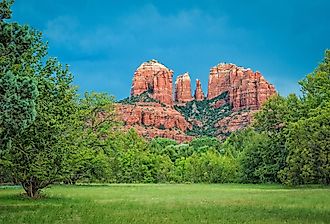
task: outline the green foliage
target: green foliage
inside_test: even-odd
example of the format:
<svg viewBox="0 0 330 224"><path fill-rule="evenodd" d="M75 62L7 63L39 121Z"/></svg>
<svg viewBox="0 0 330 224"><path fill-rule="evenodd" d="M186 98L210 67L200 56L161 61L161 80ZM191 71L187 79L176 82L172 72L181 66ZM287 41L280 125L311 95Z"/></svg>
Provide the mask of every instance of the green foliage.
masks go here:
<svg viewBox="0 0 330 224"><path fill-rule="evenodd" d="M241 174L241 181L251 183L260 183L275 182L276 172L274 177L273 170L274 164L272 160L277 158L269 158L270 153L269 144L270 141L265 134L261 134L254 132L249 133L249 140L244 142L243 149L241 154L238 159L240 164Z"/></svg>
<svg viewBox="0 0 330 224"><path fill-rule="evenodd" d="M151 151L156 152L158 152L162 150L166 147L172 145L174 146L178 144L175 140L164 138L158 137L151 140L149 146Z"/></svg>
<svg viewBox="0 0 330 224"><path fill-rule="evenodd" d="M276 133L280 132L286 125L286 120L287 122L286 116L288 113L288 107L285 98L280 96L275 96L270 99L264 104L259 112L255 114L254 119L255 117L254 123L253 125L255 129L261 132Z"/></svg>
<svg viewBox="0 0 330 224"><path fill-rule="evenodd" d="M128 97L119 101L118 102L118 103L125 104L135 104L139 102L153 102L163 104L161 105L165 106L164 104L160 103L161 102L155 99L150 96L151 92L147 91L146 91L142 93L141 94Z"/></svg>
<svg viewBox="0 0 330 224"><path fill-rule="evenodd" d="M92 182L133 183L158 183L181 182L208 182L212 183L229 182L236 180L238 165L231 157L224 156L219 153L220 142L213 138L205 138L197 139L189 144L179 144L173 140L162 138L156 138L148 142L139 136L135 130L131 129L126 133L119 131L113 132L105 139L103 149L104 161L106 161L103 167L99 167L99 170L107 170L102 177L95 174L87 175L77 180L81 182ZM74 162L83 168L81 173L89 174L88 169L93 163L89 160L81 160L84 163ZM198 172L203 172L203 177L199 176L195 179L195 172L192 167L195 164L199 165ZM205 163L210 159L213 159L210 164ZM90 156L95 154L86 154ZM90 153L90 150L85 151ZM78 158L85 158L83 156Z"/></svg>
<svg viewBox="0 0 330 224"><path fill-rule="evenodd" d="M14 136L18 134L33 122L36 115L35 102L38 91L36 87L36 81L33 77L37 70L38 62L44 53L45 48L41 40L40 34L27 26L22 26L17 23L7 23L5 19L11 19L11 6L14 2L5 0L0 3L0 90L0 147L4 150Z"/></svg>
<svg viewBox="0 0 330 224"><path fill-rule="evenodd" d="M22 26L17 23L8 23L0 19L0 64L1 84L5 87L1 97L8 106L4 106L0 110L16 110L10 117L7 111L1 111L2 116L6 118L5 122L13 124L13 129L19 130L19 135L14 136L10 149L1 154L2 163L9 167L13 179L21 184L30 197L35 197L41 189L54 182L62 179L66 169L66 156L72 145L71 133L75 130L76 98L76 90L72 85L72 76L67 67L65 68L54 58L45 58L47 46L43 43L41 34L27 26ZM10 18L10 12L7 8L11 2L4 2L0 6L3 18ZM2 123L1 132L6 133L10 132L6 126Z"/></svg>
<svg viewBox="0 0 330 224"><path fill-rule="evenodd" d="M288 153L287 147L285 146L286 138L287 128L290 123L298 121L304 114L303 105L302 101L295 94L291 94L287 97L275 96L269 99L263 106L259 112L255 114L254 119L253 127L256 132L251 131L242 135L238 141L237 141L227 145L233 147L228 151L233 151L234 148L239 152L244 152L241 156L242 181L247 182L259 183L270 182L279 182L279 173L286 165L286 160ZM225 142L230 142L232 138L230 138Z"/></svg>
<svg viewBox="0 0 330 224"><path fill-rule="evenodd" d="M171 145L167 146L161 151L162 155L168 155L172 162L175 162L177 159L184 158L191 156L193 153L193 148L188 144L181 144L177 145Z"/></svg>
<svg viewBox="0 0 330 224"><path fill-rule="evenodd" d="M307 108L310 112L317 108L322 108L326 106L329 101L330 97L330 50L326 50L324 59L319 65L312 73L307 75L305 79L299 82L302 88L303 98L304 103Z"/></svg>
<svg viewBox="0 0 330 224"><path fill-rule="evenodd" d="M218 152L211 150L206 151L208 152L199 153L195 153L191 156L186 158L182 158L176 162L176 168L177 176L179 176L183 182L200 183L226 183L235 181L237 177L237 165L234 159L226 156L221 156Z"/></svg>
<svg viewBox="0 0 330 224"><path fill-rule="evenodd" d="M322 110L317 116L306 119L303 119L290 125L288 131L286 146L288 148L289 154L287 158L287 165L280 173L282 182L290 185L313 184L330 184L330 148L329 144L330 140L330 103L327 110Z"/></svg>
<svg viewBox="0 0 330 224"><path fill-rule="evenodd" d="M32 78L26 77L18 77L14 75L11 71L7 71L4 75L0 73L0 139L0 144L3 148L7 143L10 143L10 140L20 133L26 128L34 121L36 116L35 101L38 95L38 91L35 83Z"/></svg>
<svg viewBox="0 0 330 224"><path fill-rule="evenodd" d="M230 115L232 113L230 104L228 103L225 103L219 107L214 106L218 101L222 100L226 102L228 101L228 92L225 92L220 95L212 99L208 100L198 101L194 100L190 102L183 106L175 106L175 109L181 113L188 121L193 120L201 121L201 126L193 125L192 130L188 130L187 133L188 135L199 136L214 136L218 135L217 131L216 124L220 119Z"/></svg>
<svg viewBox="0 0 330 224"><path fill-rule="evenodd" d="M77 129L72 134L75 149L70 151L68 158L68 162L67 171L68 175L66 182L71 183L75 183L79 180L84 179L90 181L106 181L110 171L110 159L106 152L108 137L120 124L117 119L115 109L114 98L105 93L86 92L83 98L78 101L78 109L76 117L77 121Z"/></svg>
<svg viewBox="0 0 330 224"><path fill-rule="evenodd" d="M235 159L239 164L240 169L240 181L246 183L273 183L278 181L277 173L283 166L285 158L286 158L284 154L276 144L274 147L274 136L270 136L265 132L261 132L259 133L250 128L248 128L231 134L226 140L223 145L223 149L226 155L230 157Z"/></svg>
<svg viewBox="0 0 330 224"><path fill-rule="evenodd" d="M300 82L302 89L302 98L292 94L286 97L275 96L268 100L254 118L254 122L251 127L231 134L223 143L213 136L220 134L224 137L230 133L219 133L216 125L219 120L232 114L227 92L211 100L189 102L184 106L174 106L188 121L194 121L194 127L186 133L205 137L195 138L190 143L179 144L171 139L157 138L149 142L144 139L133 129L123 132L118 121L113 97L102 93L86 93L83 98L78 99L76 89L72 84L73 77L67 66L63 67L55 58L47 58L47 46L43 43L41 34L27 26L6 22L11 16L10 7L14 1L1 1L0 7L0 182L9 181L21 184L29 197L36 197L41 190L50 184L63 181L67 183L87 182L138 183L166 183L170 182L185 183L223 183L240 181L247 183L283 183L292 185L303 184L330 184L330 168L330 51L326 51L325 59L315 70ZM159 102L151 97L152 87L149 91L118 101L124 104L135 104L139 102Z"/></svg>
<svg viewBox="0 0 330 224"><path fill-rule="evenodd" d="M37 115L35 121L27 128L13 141L12 148L10 152L10 161L13 175L23 186L29 196L33 197L37 196L39 190L53 183L62 179L66 171L66 158L71 148L72 142L71 133L75 131L76 98L75 89L71 85L72 77L66 68L63 70L61 65L55 59L50 59L35 78L37 81L37 86L39 93L36 103L36 109Z"/></svg>
<svg viewBox="0 0 330 224"><path fill-rule="evenodd" d="M288 156L286 160L286 167L281 170L280 175L281 179L284 183L292 185L301 184L308 184L313 183L326 184L330 184L329 177L330 157L329 136L330 124L329 120L330 110L330 51L326 50L324 59L316 69L303 80L299 83L302 87L303 96L301 100L300 112L301 116L299 120L291 123L286 130L286 147L288 151Z"/></svg>
<svg viewBox="0 0 330 224"><path fill-rule="evenodd" d="M149 144L149 148L151 153L158 155L164 156L168 156L171 161L174 162L178 159L182 157L187 157L193 154L193 148L188 144L179 144L175 141L170 139L162 138L154 138Z"/></svg>
<svg viewBox="0 0 330 224"><path fill-rule="evenodd" d="M287 97L276 96L267 101L260 111L255 116L253 127L257 131L248 137L244 135L238 134L233 135L225 141L224 147L226 152L242 152L238 158L241 166L242 181L255 183L266 182L280 182L291 185L304 184L329 184L330 151L329 144L329 136L330 124L329 120L330 96L330 52L326 50L325 59L312 74L309 74L301 83L303 96L300 98L292 94ZM237 153L231 154L235 156Z"/></svg>
<svg viewBox="0 0 330 224"><path fill-rule="evenodd" d="M0 3L0 21L3 21L5 19L10 19L11 17L12 12L11 9L12 4L13 6L14 0L2 0Z"/></svg>
<svg viewBox="0 0 330 224"><path fill-rule="evenodd" d="M137 132L133 128L126 133L119 132L110 137L108 141L107 152L111 159L110 165L111 167L111 177L109 177L111 182L124 183L140 183L138 182L147 183L156 182L157 179L164 179L160 176L166 175L161 173L159 169L163 166L161 163L163 158L162 157L150 154L147 142L142 138L138 136ZM166 164L166 158L164 158L164 167ZM161 171L165 173L165 169ZM154 175L159 175L158 177Z"/></svg>
<svg viewBox="0 0 330 224"><path fill-rule="evenodd" d="M286 160L287 164L280 172L281 179L284 183L292 185L301 184L308 184L312 183L329 184L330 156L329 138L330 122L329 123L330 111L330 52L328 49L325 53L325 58L315 71L307 76L301 83L303 93L301 110L303 115L299 120L290 124L287 129L286 141L286 145L289 154Z"/></svg>
<svg viewBox="0 0 330 224"><path fill-rule="evenodd" d="M212 137L200 137L198 138L194 138L189 144L193 149L194 152L205 152L209 150L209 149L213 149L217 151L219 153L223 154L222 143L218 138Z"/></svg>
<svg viewBox="0 0 330 224"><path fill-rule="evenodd" d="M11 71L15 74L23 74L28 76L32 76L37 73L40 68L40 61L47 53L47 46L43 42L41 33L33 29L27 25L21 25L15 22L9 23L1 19L0 20L0 72L4 74L7 71ZM0 17L4 17L8 20L11 16L11 12L10 9L11 3L7 3L12 1L2 1L0 4Z"/></svg>
<svg viewBox="0 0 330 224"><path fill-rule="evenodd" d="M279 182L278 175L279 171L284 168L287 155L287 150L285 146L285 138L286 128L289 123L297 120L299 115L295 110L300 104L299 99L294 95L290 95L286 98L279 96L275 96L267 101L256 115L253 126L257 132L265 138L264 142L261 146L257 143L256 148L259 153L260 158L260 162L250 169L255 170L256 174L259 178L258 182ZM243 178L243 181L248 181L247 178ZM255 182L257 181L253 180L251 181Z"/></svg>
<svg viewBox="0 0 330 224"><path fill-rule="evenodd" d="M178 158L182 156L179 154L185 153L181 150L178 150L179 148L181 149L182 147L178 147L177 148L178 144L175 140L164 138L159 138L159 137L151 140L149 144L149 149L151 153L162 156L166 156L173 162Z"/></svg>
<svg viewBox="0 0 330 224"><path fill-rule="evenodd" d="M225 155L231 156L231 157L235 158L239 158L244 151L245 150L245 146L250 142L250 140L255 134L254 130L250 128L246 128L246 129L239 130L235 132L231 133L231 134L224 142L221 147Z"/></svg>
<svg viewBox="0 0 330 224"><path fill-rule="evenodd" d="M35 82L28 77L21 77L13 75L11 71L7 71L4 75L0 73L0 183L7 182L18 182L12 177L11 164L9 158L12 140L18 136L30 125L34 122L36 116L35 101L38 95L38 93Z"/></svg>
<svg viewBox="0 0 330 224"><path fill-rule="evenodd" d="M259 112L255 114L254 118L255 118L253 126L257 131L262 132L266 132L269 134L273 134L280 133L290 122L294 122L299 120L304 115L303 106L301 101L295 94L290 94L288 97L274 96L271 98L264 104Z"/></svg>

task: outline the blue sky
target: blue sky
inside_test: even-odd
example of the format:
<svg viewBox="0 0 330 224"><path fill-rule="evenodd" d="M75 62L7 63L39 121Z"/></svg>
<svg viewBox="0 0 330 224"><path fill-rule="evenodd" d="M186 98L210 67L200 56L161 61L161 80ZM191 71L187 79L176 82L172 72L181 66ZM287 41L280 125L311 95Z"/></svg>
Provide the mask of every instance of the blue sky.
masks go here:
<svg viewBox="0 0 330 224"><path fill-rule="evenodd" d="M58 57L62 63L69 64L81 93L85 91L97 91L111 93L118 99L128 97L134 72L141 63L150 59L157 59L174 71L174 77L188 71L193 79L200 78L203 88L206 92L209 71L211 67L221 62L230 62L262 72L266 79L273 83L282 96L292 92L300 92L297 82L314 69L323 57L324 50L330 47L330 1L326 0L273 0L243 0L239 1L203 0L165 0L161 1L133 0L56 0L15 0L13 20L30 25L43 32L45 39L49 41L49 55Z"/></svg>

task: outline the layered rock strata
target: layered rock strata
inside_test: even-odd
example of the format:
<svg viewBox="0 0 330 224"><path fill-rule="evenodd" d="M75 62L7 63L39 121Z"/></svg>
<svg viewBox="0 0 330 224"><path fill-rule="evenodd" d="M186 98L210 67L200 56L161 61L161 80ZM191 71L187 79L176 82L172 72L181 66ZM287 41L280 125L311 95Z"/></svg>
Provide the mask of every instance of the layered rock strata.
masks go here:
<svg viewBox="0 0 330 224"><path fill-rule="evenodd" d="M200 135L207 135L222 138L226 137L229 133L245 127L251 123L253 115L269 97L276 94L274 86L267 82L261 74L248 69L231 64L226 64L222 63L215 66L210 69L207 96L204 95L200 81L196 79L196 88L192 97L191 81L188 73L178 76L175 83L174 95L172 85L173 71L166 67L154 59L141 64L134 74L130 97L122 101L123 103L117 105L117 111L126 128L134 128L143 136L147 138L162 137L174 139L180 142L188 141Z"/></svg>
<svg viewBox="0 0 330 224"><path fill-rule="evenodd" d="M162 64L155 60L151 60L141 64L138 68L134 74L131 91L132 96L141 94L147 91L151 94L153 98L167 105L173 105L172 88L172 83L173 71L169 69Z"/></svg>
<svg viewBox="0 0 330 224"><path fill-rule="evenodd" d="M178 112L178 111L171 107L165 107L158 103L148 102L141 102L133 105L127 104L117 104L117 111L123 121L126 128L136 128L139 133L145 137L149 138L158 137L156 136L170 138L180 141L180 142L190 140L194 137L185 135L185 132L193 127L189 122L187 122L183 115Z"/></svg>
<svg viewBox="0 0 330 224"><path fill-rule="evenodd" d="M255 110L260 108L260 107L268 98L276 93L274 86L268 83L264 78L259 72L253 72L250 68L246 69L242 67L239 67L233 64L227 64L221 63L216 66L211 68L209 77L207 98L211 99L216 97L223 92L228 91L229 95L230 101L235 111L242 109L250 109Z"/></svg>

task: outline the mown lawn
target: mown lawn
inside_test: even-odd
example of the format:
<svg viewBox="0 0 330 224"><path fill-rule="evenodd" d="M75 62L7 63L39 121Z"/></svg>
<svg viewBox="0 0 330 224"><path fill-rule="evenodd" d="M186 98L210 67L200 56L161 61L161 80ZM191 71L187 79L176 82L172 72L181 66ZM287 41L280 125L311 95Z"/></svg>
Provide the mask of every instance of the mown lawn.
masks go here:
<svg viewBox="0 0 330 224"><path fill-rule="evenodd" d="M100 186L96 185L90 186L53 186L44 191L45 198L34 200L21 197L22 189L18 187L0 187L0 223L44 223L91 223L95 224L104 223L238 223L330 223L330 188L299 188L291 189L276 185L238 185L234 184L224 185L192 184L182 185L112 185Z"/></svg>

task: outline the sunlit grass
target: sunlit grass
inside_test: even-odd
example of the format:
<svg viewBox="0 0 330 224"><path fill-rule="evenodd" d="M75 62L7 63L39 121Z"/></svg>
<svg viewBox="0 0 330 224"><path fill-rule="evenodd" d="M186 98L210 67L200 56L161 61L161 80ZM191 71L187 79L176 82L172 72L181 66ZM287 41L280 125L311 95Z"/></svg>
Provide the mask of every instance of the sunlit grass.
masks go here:
<svg viewBox="0 0 330 224"><path fill-rule="evenodd" d="M212 185L202 184L180 185L126 185L109 185L103 186L99 185L87 186L54 186L44 191L45 198L34 200L28 199L21 196L22 188L0 188L0 223L133 223L330 223L330 188L303 188L291 189L276 185Z"/></svg>

